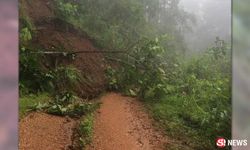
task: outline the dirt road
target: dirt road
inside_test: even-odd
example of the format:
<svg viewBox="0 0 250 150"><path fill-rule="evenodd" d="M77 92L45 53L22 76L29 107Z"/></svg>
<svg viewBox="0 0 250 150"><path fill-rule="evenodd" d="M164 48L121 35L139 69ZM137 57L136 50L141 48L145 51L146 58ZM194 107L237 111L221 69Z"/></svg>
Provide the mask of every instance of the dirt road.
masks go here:
<svg viewBox="0 0 250 150"><path fill-rule="evenodd" d="M36 113L36 112L30 114L22 120L20 121L19 126L19 150L61 150L68 149L68 148L72 143L71 138L75 122L69 118L61 117L50 115L43 113Z"/></svg>
<svg viewBox="0 0 250 150"><path fill-rule="evenodd" d="M167 142L167 141L161 131L157 131L155 126L153 126L153 121L144 110L144 106L140 102L133 98L127 97L114 93L109 93L102 97L101 100L102 104L100 109L96 113L94 127L94 134L92 143L86 147L87 150L163 150ZM61 117L35 112L27 116L19 122L19 150L56 150L69 149L69 147L72 143L73 128L75 128L76 122L72 119L65 117Z"/></svg>
<svg viewBox="0 0 250 150"><path fill-rule="evenodd" d="M102 104L100 109L96 115L94 130L94 134L93 141L91 145L87 147L87 150L160 150L164 149L164 145L166 144L166 139L161 132L156 130L157 129L153 126L153 122L147 114L143 108L144 108L140 102L132 98L128 97L121 96L120 94L111 93L104 96L101 99Z"/></svg>

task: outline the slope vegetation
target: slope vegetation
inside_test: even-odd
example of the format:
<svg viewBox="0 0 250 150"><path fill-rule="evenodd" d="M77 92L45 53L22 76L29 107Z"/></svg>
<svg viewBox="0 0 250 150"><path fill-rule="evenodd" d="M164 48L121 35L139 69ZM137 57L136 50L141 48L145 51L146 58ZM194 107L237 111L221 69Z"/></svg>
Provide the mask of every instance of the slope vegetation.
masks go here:
<svg viewBox="0 0 250 150"><path fill-rule="evenodd" d="M47 57L43 57L42 65L46 68L56 67L62 65L72 65L82 72L84 79L75 90L80 96L86 97L90 97L98 94L104 89L105 83L104 72L106 63L102 54L95 52L100 50L94 45L95 41L90 38L87 34L68 23L57 17L54 12L55 12L52 1L46 0L39 0L29 1L21 0L20 5L20 13L24 18L28 18L30 22L34 27L33 35L32 40L29 45L29 48L39 51L71 52L85 51L89 51L91 53L77 53L74 60L63 57L63 55L58 55L54 54L48 55L44 55ZM22 18L20 21L22 27Z"/></svg>

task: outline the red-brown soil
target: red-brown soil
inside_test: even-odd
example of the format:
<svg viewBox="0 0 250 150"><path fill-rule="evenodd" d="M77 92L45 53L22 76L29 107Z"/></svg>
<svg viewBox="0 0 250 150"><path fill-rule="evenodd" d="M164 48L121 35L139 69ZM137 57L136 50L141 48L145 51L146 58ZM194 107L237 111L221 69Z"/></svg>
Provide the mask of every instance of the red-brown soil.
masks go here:
<svg viewBox="0 0 250 150"><path fill-rule="evenodd" d="M81 82L79 87L74 87L80 96L86 96L97 95L103 91L105 87L105 73L106 63L104 60L103 54L99 53L80 53L76 55L75 60L68 61L62 57L53 56L51 60L56 59L59 61L57 65L59 66L62 65L64 66L69 64L79 69L85 79ZM61 26L57 28L56 21L55 24L46 24L41 25L45 28L40 29L37 33L36 37L33 42L40 46L46 50L65 51L100 51L92 45L92 41L86 36L77 32L77 30L73 29L69 26L71 29L69 32L66 28L64 32ZM60 49L61 45L64 48ZM51 64L48 66L52 66Z"/></svg>
<svg viewBox="0 0 250 150"><path fill-rule="evenodd" d="M99 51L99 49L94 45L95 41L88 36L85 32L76 28L72 25L63 20L56 17L55 13L55 9L53 1L47 0L20 0L20 14L21 14L29 18L32 23L35 27L34 35L33 33L32 37L32 41L28 47L34 51L71 51ZM62 55L44 55L43 60L39 62L41 62L45 69L47 68L51 69L60 66L64 66L71 65L79 69L83 76L84 80L80 83L79 87L73 87L80 97L92 97L99 94L104 90L106 82L105 77L105 73L106 63L103 54L99 53L80 53L76 55L75 60L70 60Z"/></svg>
<svg viewBox="0 0 250 150"><path fill-rule="evenodd" d="M55 17L55 16L52 5L53 1L49 0L20 0L19 3L20 8L19 6L21 12L19 13L24 13L29 16L32 21L33 22L34 22L41 19L51 17ZM25 12L22 12L23 11Z"/></svg>
<svg viewBox="0 0 250 150"><path fill-rule="evenodd" d="M145 111L144 108L140 102L133 98L121 96L120 94L111 93L101 98L102 105L96 116L94 128L94 135L92 144L89 145L87 149L90 150L163 150L167 142L167 141L162 132L156 130L157 128L153 125L153 121Z"/></svg>
<svg viewBox="0 0 250 150"><path fill-rule="evenodd" d="M87 150L161 150L166 149L167 140L162 131L153 125L153 121L147 113L141 103L134 98L129 97L125 97L119 94L111 93L101 97L102 107L97 111L94 126L94 134L92 143L86 147ZM19 122L19 150L55 150L68 149L73 146L73 132L78 122L66 117L61 117L40 113L31 113Z"/></svg>
<svg viewBox="0 0 250 150"><path fill-rule="evenodd" d="M71 137L73 133L73 129L75 126L75 121L69 118L54 116L42 113L32 113L19 122L19 150L61 150L68 149L68 146L72 145L72 141Z"/></svg>

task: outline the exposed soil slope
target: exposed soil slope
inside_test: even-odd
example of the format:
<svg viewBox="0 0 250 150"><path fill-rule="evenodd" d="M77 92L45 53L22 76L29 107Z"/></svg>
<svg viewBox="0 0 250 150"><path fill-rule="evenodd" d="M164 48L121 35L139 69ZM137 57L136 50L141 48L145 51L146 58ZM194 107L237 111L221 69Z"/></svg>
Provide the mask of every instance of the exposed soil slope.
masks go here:
<svg viewBox="0 0 250 150"><path fill-rule="evenodd" d="M94 130L94 135L92 144L86 149L91 150L162 150L167 142L166 138L152 125L153 122L149 116L145 112L141 103L135 99L128 97L122 96L119 94L112 93L105 96L101 99L102 104L100 109L96 115Z"/></svg>
<svg viewBox="0 0 250 150"><path fill-rule="evenodd" d="M68 146L72 145L72 141L71 137L73 134L73 129L75 126L75 121L69 118L54 116L42 113L31 113L26 117L22 120L20 121L19 126L19 149L22 150L55 150L68 149Z"/></svg>
<svg viewBox="0 0 250 150"><path fill-rule="evenodd" d="M20 8L21 14L29 18L32 23L35 27L35 30L32 36L32 42L28 45L32 50L55 51L94 51L99 51L99 49L93 45L95 41L88 36L85 32L76 28L72 25L59 18L55 13L55 6L53 6L53 1L47 0L20 0ZM103 54L99 53L81 53L77 54L74 60L70 60L66 57L55 55L45 55L44 59L42 62L44 66L48 68L52 68L56 66L64 65L72 65L78 68L82 73L85 79L79 87L75 87L76 92L83 97L89 97L100 94L100 92L104 90L105 86L105 74L104 72L106 67Z"/></svg>
<svg viewBox="0 0 250 150"><path fill-rule="evenodd" d="M65 51L98 51L98 49L93 46L91 41L86 37L82 34L77 32L77 30L73 28L69 25L69 26L64 22L66 26L65 28L62 26L57 27L60 22L60 20L58 24L58 20L54 20L49 23L42 24L42 28L37 31L37 35L35 39L34 38L34 43L36 43L40 46L46 50ZM105 63L103 55L99 53L80 53L76 55L75 60L69 60L66 58L56 56L50 60L58 59L57 66L61 65L65 65L69 64L74 66L80 70L85 79L86 80L82 82L80 87L75 87L76 91L82 96L98 95L104 89L105 83ZM48 66L52 66L50 63Z"/></svg>

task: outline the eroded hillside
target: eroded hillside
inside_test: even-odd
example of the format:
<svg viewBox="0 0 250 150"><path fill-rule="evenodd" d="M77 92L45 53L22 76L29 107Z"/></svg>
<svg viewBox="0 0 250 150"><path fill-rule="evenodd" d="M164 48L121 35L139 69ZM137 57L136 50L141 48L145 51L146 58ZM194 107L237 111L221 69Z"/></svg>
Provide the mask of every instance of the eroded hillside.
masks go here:
<svg viewBox="0 0 250 150"><path fill-rule="evenodd" d="M53 1L45 0L20 0L20 26L21 28L28 18L30 24L32 24L33 28L32 40L29 44L28 47L36 51L44 51L67 52L90 51L90 53L77 53L74 59L69 59L63 55L55 54L42 54L47 56L43 58L42 65L46 68L53 68L63 65L72 65L81 71L83 78L84 78L79 85L75 87L76 92L81 96L90 97L98 94L104 89L105 85L105 78L104 74L105 68L105 62L103 54L94 52L99 50L93 43L95 42L83 31L78 29L71 24L65 21L56 15L53 5Z"/></svg>

